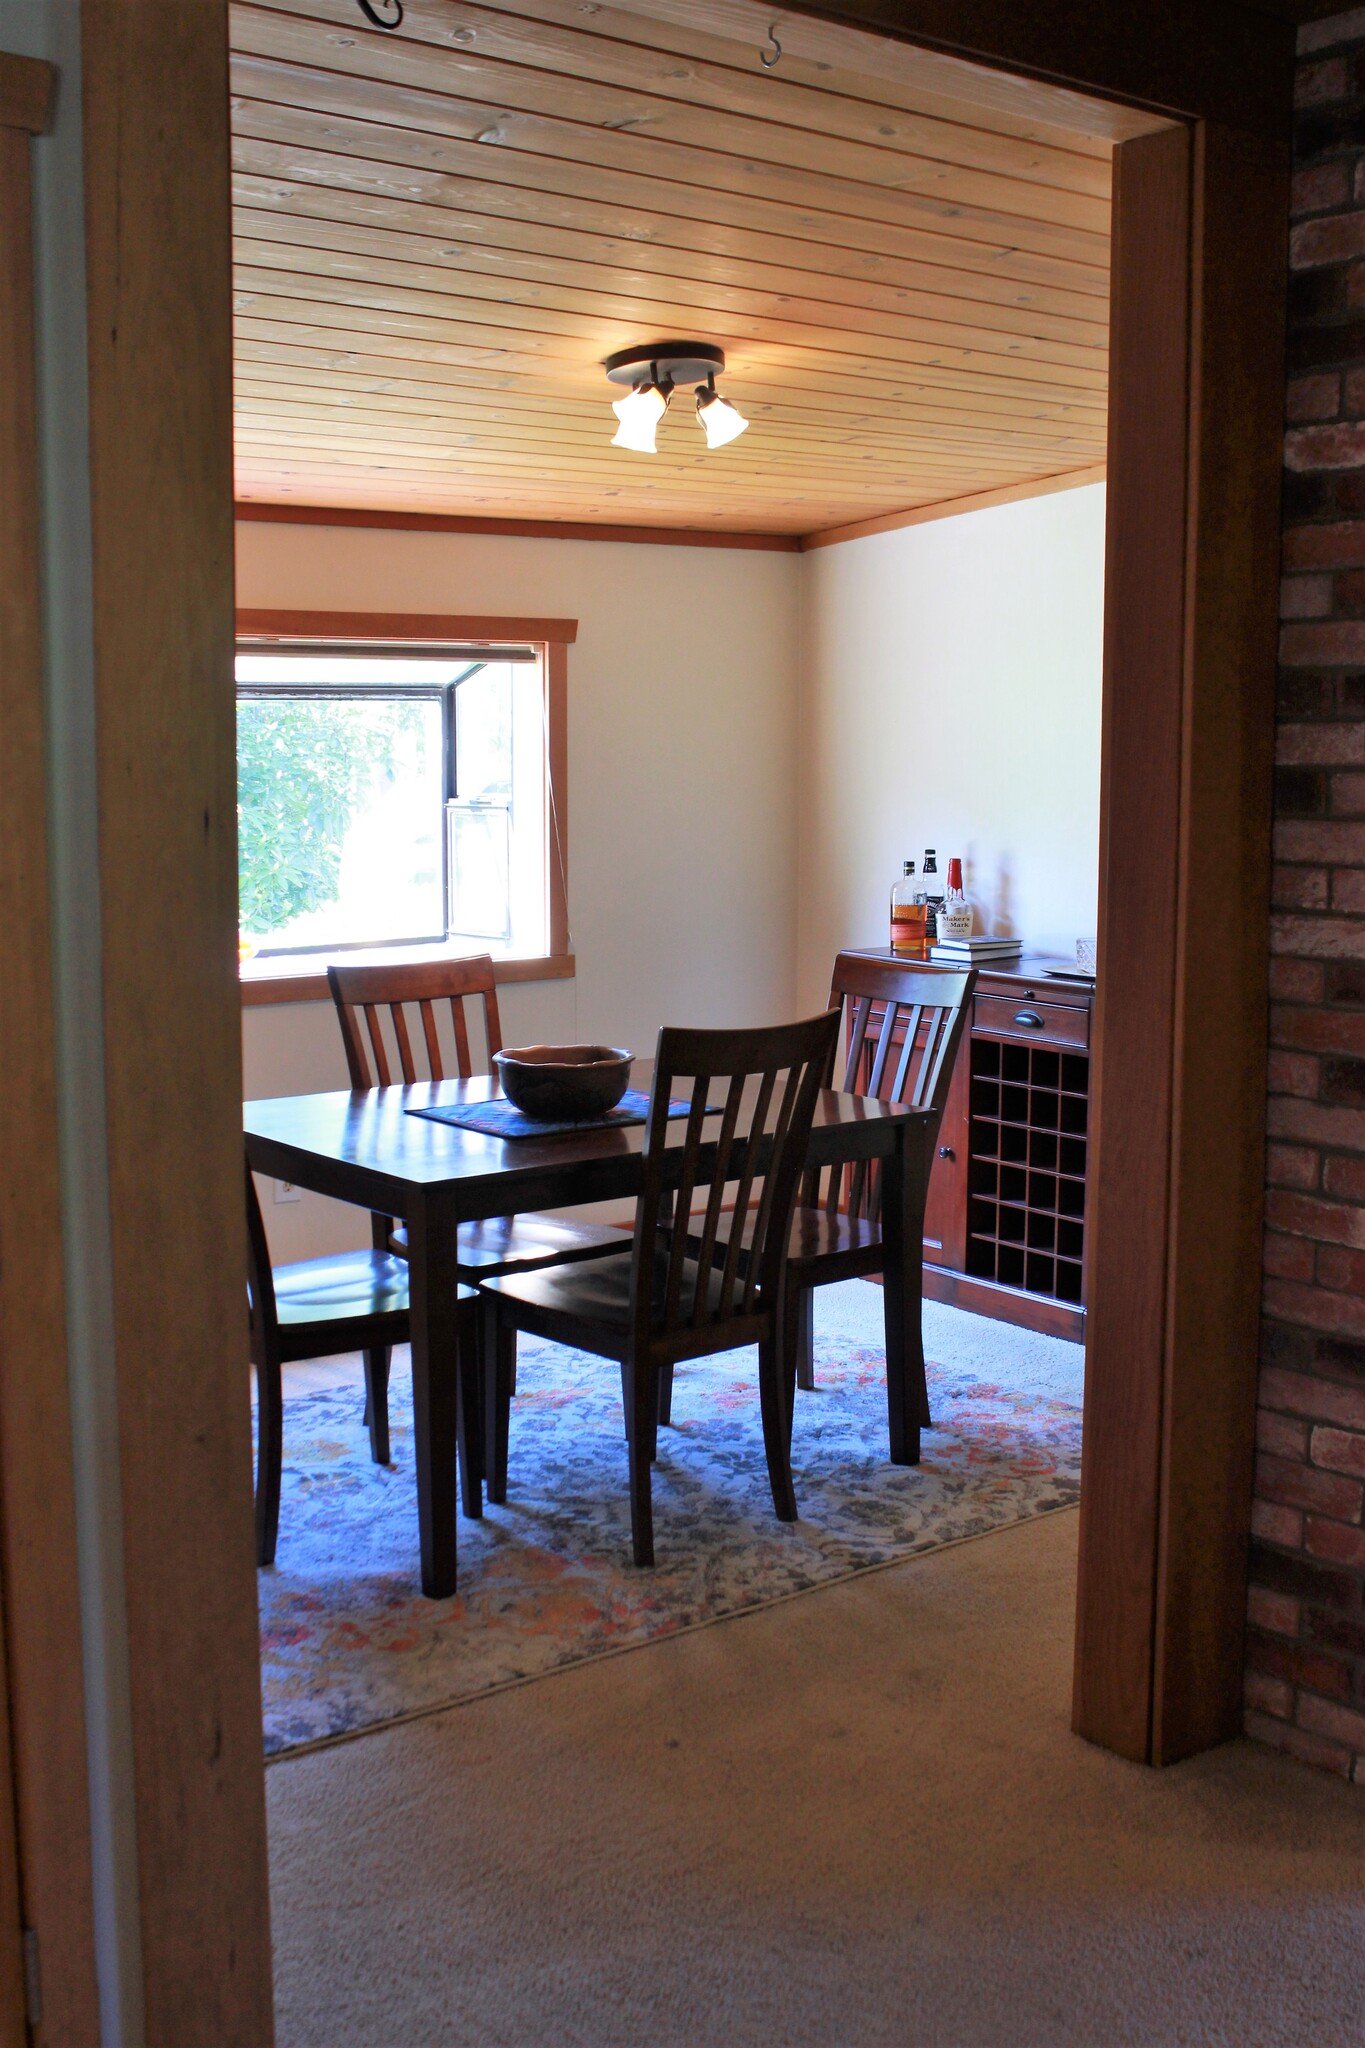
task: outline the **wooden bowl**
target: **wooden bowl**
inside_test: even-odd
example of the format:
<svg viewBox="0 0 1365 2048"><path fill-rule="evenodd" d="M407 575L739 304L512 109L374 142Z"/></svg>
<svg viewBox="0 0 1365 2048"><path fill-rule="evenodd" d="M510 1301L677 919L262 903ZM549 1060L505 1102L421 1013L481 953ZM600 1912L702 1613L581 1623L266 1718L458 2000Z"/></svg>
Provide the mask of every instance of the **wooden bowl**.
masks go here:
<svg viewBox="0 0 1365 2048"><path fill-rule="evenodd" d="M574 1046L534 1046L502 1050L492 1056L505 1095L528 1117L549 1121L588 1119L600 1116L617 1105L627 1086L634 1055L626 1050L597 1044Z"/></svg>

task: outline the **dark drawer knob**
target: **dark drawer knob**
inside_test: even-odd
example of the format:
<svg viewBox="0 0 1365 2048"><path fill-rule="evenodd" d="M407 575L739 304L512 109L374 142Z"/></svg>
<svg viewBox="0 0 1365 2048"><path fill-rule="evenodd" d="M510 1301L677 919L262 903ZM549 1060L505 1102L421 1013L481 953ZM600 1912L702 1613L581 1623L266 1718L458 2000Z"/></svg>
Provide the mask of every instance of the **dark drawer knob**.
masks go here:
<svg viewBox="0 0 1365 2048"><path fill-rule="evenodd" d="M939 1148L939 1157L945 1159L951 1159L955 1157L955 1153L952 1147L947 1145L941 1145Z"/></svg>
<svg viewBox="0 0 1365 2048"><path fill-rule="evenodd" d="M1014 1024L1036 1028L1042 1028L1044 1020L1036 1010L1022 1009L1014 1015Z"/></svg>

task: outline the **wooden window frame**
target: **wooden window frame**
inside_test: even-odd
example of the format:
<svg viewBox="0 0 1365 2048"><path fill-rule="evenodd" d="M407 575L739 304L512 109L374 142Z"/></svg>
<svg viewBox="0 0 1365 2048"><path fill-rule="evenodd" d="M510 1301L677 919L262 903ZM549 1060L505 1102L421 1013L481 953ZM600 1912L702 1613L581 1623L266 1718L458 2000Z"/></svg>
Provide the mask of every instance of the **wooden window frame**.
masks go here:
<svg viewBox="0 0 1365 2048"><path fill-rule="evenodd" d="M237 646L276 644L283 653L291 643L331 643L342 653L348 645L383 646L414 653L451 644L534 645L543 649L546 720L545 837L547 852L548 949L543 955L497 958L494 969L499 984L573 978L577 967L570 948L568 908L568 648L577 638L578 622L574 619L456 614L390 613L238 608ZM330 1000L326 974L309 961L253 972L248 964L239 970L243 1008ZM473 950L464 942L398 948L378 946L348 955L349 959L460 957Z"/></svg>

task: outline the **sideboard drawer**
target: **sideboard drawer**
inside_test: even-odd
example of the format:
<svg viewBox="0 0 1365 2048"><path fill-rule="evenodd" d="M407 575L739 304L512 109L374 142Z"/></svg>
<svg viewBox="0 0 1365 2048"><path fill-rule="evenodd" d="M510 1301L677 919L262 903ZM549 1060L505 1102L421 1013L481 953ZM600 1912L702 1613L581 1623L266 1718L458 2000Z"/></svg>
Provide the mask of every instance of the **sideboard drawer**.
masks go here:
<svg viewBox="0 0 1365 2048"><path fill-rule="evenodd" d="M1090 1009L1034 1000L1026 996L977 995L974 1000L973 1027L975 1031L1001 1037L1088 1048Z"/></svg>

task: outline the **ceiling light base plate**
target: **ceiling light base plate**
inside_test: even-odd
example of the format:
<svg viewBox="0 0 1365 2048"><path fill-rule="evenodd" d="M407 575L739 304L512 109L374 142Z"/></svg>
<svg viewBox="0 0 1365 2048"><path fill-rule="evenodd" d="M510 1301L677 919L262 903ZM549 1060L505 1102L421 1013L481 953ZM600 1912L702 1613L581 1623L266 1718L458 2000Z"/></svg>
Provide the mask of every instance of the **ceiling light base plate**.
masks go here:
<svg viewBox="0 0 1365 2048"><path fill-rule="evenodd" d="M703 384L725 369L725 355L720 348L692 341L669 340L620 351L606 358L603 367L609 380L623 386L632 387L649 378L657 371L659 379L678 386Z"/></svg>

